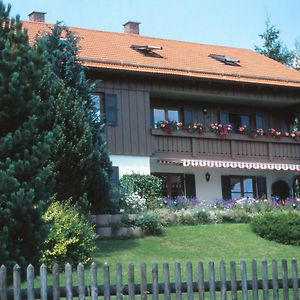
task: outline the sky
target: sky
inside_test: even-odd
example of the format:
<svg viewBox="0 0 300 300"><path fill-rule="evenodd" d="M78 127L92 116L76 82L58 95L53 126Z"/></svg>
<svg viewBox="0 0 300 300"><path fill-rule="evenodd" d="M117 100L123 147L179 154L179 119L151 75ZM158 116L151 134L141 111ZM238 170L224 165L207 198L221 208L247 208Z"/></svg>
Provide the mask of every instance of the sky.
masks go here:
<svg viewBox="0 0 300 300"><path fill-rule="evenodd" d="M62 21L68 26L72 26L119 32L123 32L123 24L128 20L141 22L140 29L140 34L150 36L197 42L201 43L223 45L253 49L255 44L261 46L261 40L258 35L264 31L266 18L270 18L271 23L279 29L281 41L292 51L295 46L295 40L300 37L300 0L150 0L40 0L3 0L5 4L12 4L11 16L20 15L23 20L28 20L28 13L34 10L46 12L46 22L51 23Z"/></svg>

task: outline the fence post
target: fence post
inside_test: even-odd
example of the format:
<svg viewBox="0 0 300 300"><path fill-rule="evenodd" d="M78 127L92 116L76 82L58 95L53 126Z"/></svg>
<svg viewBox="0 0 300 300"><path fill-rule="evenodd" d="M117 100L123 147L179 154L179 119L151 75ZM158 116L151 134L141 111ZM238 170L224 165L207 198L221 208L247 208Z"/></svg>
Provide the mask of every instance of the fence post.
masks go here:
<svg viewBox="0 0 300 300"><path fill-rule="evenodd" d="M60 298L60 286L59 269L59 265L56 263L55 263L52 268L52 272L53 290L53 300L59 300Z"/></svg>
<svg viewBox="0 0 300 300"><path fill-rule="evenodd" d="M277 262L278 261L274 260L272 262L272 275L273 291L273 300L279 300L279 293L278 276L278 267Z"/></svg>
<svg viewBox="0 0 300 300"><path fill-rule="evenodd" d="M0 300L7 300L7 271L5 266L3 264L0 268Z"/></svg>
<svg viewBox="0 0 300 300"><path fill-rule="evenodd" d="M288 282L288 272L287 261L286 259L282 259L282 274L283 290L283 300L287 300L289 299Z"/></svg>
<svg viewBox="0 0 300 300"><path fill-rule="evenodd" d="M245 259L240 262L241 275L242 291L242 296L244 300L248 300L248 295L247 278L247 272Z"/></svg>
<svg viewBox="0 0 300 300"><path fill-rule="evenodd" d="M21 270L20 266L16 264L13 269L13 282L14 296L14 300L21 300Z"/></svg>
<svg viewBox="0 0 300 300"><path fill-rule="evenodd" d="M135 291L134 274L134 266L131 262L128 266L128 299L133 300L135 299Z"/></svg>
<svg viewBox="0 0 300 300"><path fill-rule="evenodd" d="M33 300L35 299L34 292L34 267L30 264L29 264L26 270L27 288L27 299L29 300Z"/></svg>
<svg viewBox="0 0 300 300"><path fill-rule="evenodd" d="M294 299L299 299L298 282L298 277L297 264L297 260L294 258L293 257L291 264L292 279L293 287L293 293Z"/></svg>
<svg viewBox="0 0 300 300"><path fill-rule="evenodd" d="M143 261L140 266L141 276L141 281L140 285L141 293L141 300L147 300L147 292L148 294L147 287L147 278L146 265Z"/></svg>
<svg viewBox="0 0 300 300"><path fill-rule="evenodd" d="M104 300L110 300L110 276L109 265L106 263L105 262L103 267L104 283Z"/></svg>
<svg viewBox="0 0 300 300"><path fill-rule="evenodd" d="M152 268L152 299L155 300L159 300L159 295L158 278L158 267L157 263L153 263Z"/></svg>
<svg viewBox="0 0 300 300"><path fill-rule="evenodd" d="M82 263L80 263L77 265L78 283L78 296L79 300L85 300L85 280L84 271L84 267ZM92 281L92 276L91 278L91 283Z"/></svg>
<svg viewBox="0 0 300 300"><path fill-rule="evenodd" d="M253 300L257 300L259 299L258 290L258 285L257 268L257 264L256 260L253 259L251 263L252 275L252 292Z"/></svg>
<svg viewBox="0 0 300 300"><path fill-rule="evenodd" d="M122 269L122 264L118 263L116 266L116 299L118 300L122 300L123 298L123 286Z"/></svg>
<svg viewBox="0 0 300 300"><path fill-rule="evenodd" d="M179 262L176 262L175 265L175 280L176 298L177 300L181 300L182 298L182 283L181 270L181 266Z"/></svg>
<svg viewBox="0 0 300 300"><path fill-rule="evenodd" d="M262 280L263 294L263 298L264 300L268 300L269 299L269 295L268 278L268 269L267 262L264 258L264 260L262 260Z"/></svg>
<svg viewBox="0 0 300 300"><path fill-rule="evenodd" d="M193 292L193 277L192 268L192 264L191 262L187 262L186 264L187 280L187 298L188 300L192 300L194 299Z"/></svg>
<svg viewBox="0 0 300 300"><path fill-rule="evenodd" d="M231 283L231 292L232 300L237 300L237 286L236 269L236 263L235 261L231 261L230 264Z"/></svg>
<svg viewBox="0 0 300 300"><path fill-rule="evenodd" d="M90 267L91 281L90 291L91 295L91 299L93 300L97 300L98 298L98 293L97 276L97 264L94 262L93 261Z"/></svg>
<svg viewBox="0 0 300 300"><path fill-rule="evenodd" d="M222 259L220 262L220 273L221 289L221 298L222 300L226 300L227 299L227 295L226 278L226 268L225 263Z"/></svg>
<svg viewBox="0 0 300 300"><path fill-rule="evenodd" d="M169 264L167 263L163 263L163 274L164 290L164 299L167 300L171 300L170 288L170 284L169 269Z"/></svg>
<svg viewBox="0 0 300 300"><path fill-rule="evenodd" d="M205 293L204 278L204 267L202 262L199 262L198 265L198 288L199 292L198 294L199 300L204 300Z"/></svg>
<svg viewBox="0 0 300 300"><path fill-rule="evenodd" d="M42 264L40 267L40 300L47 300L47 281L47 268L45 264Z"/></svg>
<svg viewBox="0 0 300 300"><path fill-rule="evenodd" d="M65 282L66 288L66 300L71 300L73 299L72 282L72 267L70 263L67 263L65 266L65 278L66 284Z"/></svg>
<svg viewBox="0 0 300 300"><path fill-rule="evenodd" d="M213 261L209 261L209 282L210 298L212 300L216 300L216 295L215 278L215 270L214 263Z"/></svg>

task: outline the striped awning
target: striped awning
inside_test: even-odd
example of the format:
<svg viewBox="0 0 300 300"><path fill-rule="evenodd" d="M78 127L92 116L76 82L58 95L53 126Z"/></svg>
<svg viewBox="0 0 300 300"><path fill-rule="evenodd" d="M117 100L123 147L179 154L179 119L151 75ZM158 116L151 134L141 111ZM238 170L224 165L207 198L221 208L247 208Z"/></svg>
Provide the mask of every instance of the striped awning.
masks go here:
<svg viewBox="0 0 300 300"><path fill-rule="evenodd" d="M300 165L294 164L269 163L255 162L244 162L230 161L208 160L198 160L182 159L181 161L183 166L186 167L200 167L223 168L230 168L251 169L262 170L293 171L300 171Z"/></svg>

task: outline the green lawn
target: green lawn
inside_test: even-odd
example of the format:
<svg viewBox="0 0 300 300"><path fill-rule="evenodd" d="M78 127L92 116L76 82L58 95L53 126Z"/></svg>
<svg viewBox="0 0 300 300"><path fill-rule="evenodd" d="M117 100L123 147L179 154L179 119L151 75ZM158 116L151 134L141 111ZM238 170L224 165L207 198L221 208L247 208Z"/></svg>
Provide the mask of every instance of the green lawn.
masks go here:
<svg viewBox="0 0 300 300"><path fill-rule="evenodd" d="M227 264L227 273L229 270L229 264L230 260L235 260L238 266L241 259L246 259L248 265L249 275L251 270L249 262L254 258L258 260L259 266L262 259L266 257L270 268L272 259L283 259L300 258L300 247L284 245L262 239L256 235L251 230L250 225L246 224L212 224L208 225L188 226L175 226L167 228L164 235L159 237L146 237L141 239L115 240L100 240L93 260L101 267L105 261L110 265L113 279L115 275L114 271L116 263L122 263L124 270L124 277L126 278L126 270L129 262L134 263L138 274L138 272L140 262L147 262L149 277L152 262L158 262L161 270L162 262L170 262L170 268L171 278L173 278L173 271L174 263L178 261L182 263L183 269L185 264L188 260L194 263L200 261L204 262L206 276L208 263L211 260L215 261L217 267L220 260L225 260ZM217 268L216 273L217 277L219 273ZM237 271L238 276L239 278L239 271Z"/></svg>
<svg viewBox="0 0 300 300"><path fill-rule="evenodd" d="M268 259L281 258L300 258L300 247L279 244L274 242L265 240L259 237L251 231L250 225L246 224L212 224L208 225L188 226L174 226L165 229L165 234L158 237L146 237L141 239L115 240L100 240L94 258L95 261L100 264L107 261L111 266L118 262L126 264L129 262L138 263L143 261L147 263L156 262L168 262L173 263L177 261L186 261L186 260L207 262L210 260L218 261L222 259L227 261L244 259L248 260L255 258L260 260L264 257Z"/></svg>
<svg viewBox="0 0 300 300"><path fill-rule="evenodd" d="M151 281L151 264L156 261L159 265L159 279L162 280L162 263L166 262L170 263L170 279L174 282L174 262L182 262L182 277L185 281L185 265L186 261L191 261L193 265L194 280L196 280L196 263L200 261L204 262L205 280L208 280L208 263L211 259L215 262L216 270L216 277L218 280L219 274L218 266L221 259L226 261L227 274L229 274L229 261L236 260L238 268L241 259L245 259L247 262L248 279L251 279L251 270L249 262L254 258L258 260L258 276L261 277L260 267L260 263L263 258L268 259L269 273L271 279L271 263L272 259L280 259L284 258L288 259L290 272L290 260L293 258L300 259L300 247L284 245L262 239L256 235L251 230L250 225L246 224L212 224L208 225L188 226L174 226L165 229L164 235L157 237L148 237L136 239L99 240L97 249L92 260L96 262L99 268L99 274L98 278L99 284L103 284L102 267L105 261L109 264L111 275L111 284L115 283L116 278L115 265L120 262L123 266L123 278L125 284L127 281L127 265L132 262L135 266L135 282L138 283L140 277L139 266L141 262L147 263L147 275L148 281ZM85 274L86 283L90 282L89 266L87 266ZM77 283L77 275L74 273L73 282L75 286ZM61 285L65 282L64 275L65 274L61 273ZM52 285L52 278L49 273L48 280L48 284ZM35 286L39 287L39 277L36 278ZM237 271L237 277L240 277L239 267ZM279 263L279 277L281 277L280 265Z"/></svg>

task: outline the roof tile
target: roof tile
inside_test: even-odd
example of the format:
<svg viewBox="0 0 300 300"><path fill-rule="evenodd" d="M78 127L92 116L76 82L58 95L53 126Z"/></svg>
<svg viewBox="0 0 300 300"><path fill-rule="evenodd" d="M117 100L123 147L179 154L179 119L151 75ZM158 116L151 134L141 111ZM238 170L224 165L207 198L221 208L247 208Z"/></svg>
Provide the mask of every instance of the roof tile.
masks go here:
<svg viewBox="0 0 300 300"><path fill-rule="evenodd" d="M73 27L69 27L73 32L80 37L79 46L80 46L79 59L85 65L91 67L119 70L128 70L136 72L144 72L187 76L212 79L231 80L239 82L245 82L300 87L300 72L292 69L257 53L252 50L240 48L212 45L149 37L140 35L111 32ZM23 21L24 26L28 31L31 43L39 32L49 31L51 24L27 21ZM130 48L132 44L139 45L150 45L164 48L155 52L161 56L161 58L146 55ZM240 66L227 65L208 56L211 54L219 54L235 58L240 60Z"/></svg>

